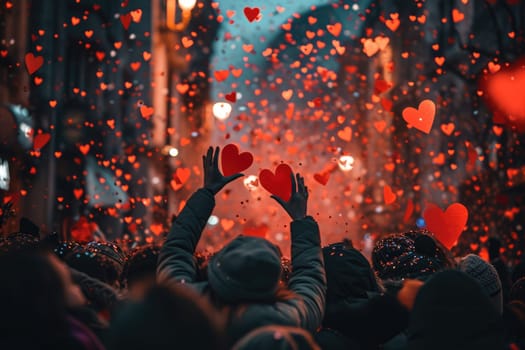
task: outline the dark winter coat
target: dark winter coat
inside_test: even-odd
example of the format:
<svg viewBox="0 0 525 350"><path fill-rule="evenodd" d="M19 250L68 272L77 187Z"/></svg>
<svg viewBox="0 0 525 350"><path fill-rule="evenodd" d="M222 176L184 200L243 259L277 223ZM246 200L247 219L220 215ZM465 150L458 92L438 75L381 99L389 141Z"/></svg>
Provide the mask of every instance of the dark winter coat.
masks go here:
<svg viewBox="0 0 525 350"><path fill-rule="evenodd" d="M291 231L292 247L291 252L293 269L287 288L296 295L290 298L267 303L257 302L249 302L232 306L228 325L230 341L234 341L256 328L268 325L286 325L300 327L313 332L320 326L323 318L325 301L326 281L323 259L320 246L320 236L318 227L313 218L307 217L300 220L296 220L291 223ZM177 282L191 284L199 291L204 294L210 294L210 287L208 282L195 283L197 274L197 269L194 253L202 232L215 205L214 195L206 189L200 189L193 194L187 202L184 208L175 220L159 255L158 272L158 282ZM258 271L254 271L255 277Z"/></svg>
<svg viewBox="0 0 525 350"><path fill-rule="evenodd" d="M376 280L370 265L364 256L357 250L340 243L323 248L328 285L327 292L327 303L323 326L337 331L342 335L358 343L362 349L376 349L382 344L404 330L408 325L408 311L397 301L396 297L387 293L383 293Z"/></svg>
<svg viewBox="0 0 525 350"><path fill-rule="evenodd" d="M408 350L415 350L423 349L430 350L440 350L445 349L456 350L493 350L504 349L504 331L501 317L493 306L489 298L483 291L481 285L469 276L459 271L450 270L437 273L433 276L423 285L418 293L410 318L408 332Z"/></svg>

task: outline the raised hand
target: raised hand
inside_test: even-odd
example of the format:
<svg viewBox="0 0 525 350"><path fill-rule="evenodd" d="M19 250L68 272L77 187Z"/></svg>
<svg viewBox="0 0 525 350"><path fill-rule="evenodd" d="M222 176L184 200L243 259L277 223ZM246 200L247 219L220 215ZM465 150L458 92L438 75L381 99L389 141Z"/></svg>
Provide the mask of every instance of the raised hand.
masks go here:
<svg viewBox="0 0 525 350"><path fill-rule="evenodd" d="M216 147L214 152L213 147L209 147L206 155L202 157L203 161L204 181L204 188L210 190L214 195L218 193L224 186L238 178L245 175L241 173L234 174L226 177L220 172L218 162L219 164L219 158L220 148Z"/></svg>
<svg viewBox="0 0 525 350"><path fill-rule="evenodd" d="M304 179L298 172L295 177L291 173L292 190L290 198L288 201L285 201L281 198L274 195L270 196L277 201L285 210L290 216L293 220L297 220L305 218L307 214L308 189L304 183Z"/></svg>

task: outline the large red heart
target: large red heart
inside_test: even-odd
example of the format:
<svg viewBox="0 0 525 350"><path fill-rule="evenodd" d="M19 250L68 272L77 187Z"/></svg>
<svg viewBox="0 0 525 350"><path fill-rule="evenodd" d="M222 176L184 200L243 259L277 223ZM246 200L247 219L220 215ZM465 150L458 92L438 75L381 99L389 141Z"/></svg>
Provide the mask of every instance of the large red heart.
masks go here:
<svg viewBox="0 0 525 350"><path fill-rule="evenodd" d="M276 169L274 175L269 169L264 169L260 172L259 176L259 180L262 186L267 190L274 195L279 197L285 201L289 200L291 196L292 186L291 178L292 174L292 169L286 164L280 164Z"/></svg>
<svg viewBox="0 0 525 350"><path fill-rule="evenodd" d="M25 56L25 62L27 70L30 75L37 71L43 65L44 61L44 60L43 56L36 56L35 57L33 53L27 53Z"/></svg>
<svg viewBox="0 0 525 350"><path fill-rule="evenodd" d="M430 100L424 100L419 104L418 109L411 107L405 108L402 113L404 120L409 124L415 128L425 133L429 134L434 120L436 109L434 102Z"/></svg>
<svg viewBox="0 0 525 350"><path fill-rule="evenodd" d="M468 220L468 211L466 207L459 203L454 203L447 208L445 212L444 212L437 206L433 204L428 205L423 214L424 219L429 230L434 233L437 239L448 249L452 248L455 245L458 238L462 232Z"/></svg>
<svg viewBox="0 0 525 350"><path fill-rule="evenodd" d="M507 67L500 69L497 73L485 75L480 82L480 86L485 100L488 104L494 114L495 121L510 126L514 126L521 132L525 131L525 58L513 63ZM497 117L503 117L499 120L496 120Z"/></svg>
<svg viewBox="0 0 525 350"><path fill-rule="evenodd" d="M237 146L233 144L228 144L222 149L221 156L221 163L222 171L224 176L228 176L239 173L247 169L252 165L253 161L253 157L251 153L247 152L239 153L239 150Z"/></svg>

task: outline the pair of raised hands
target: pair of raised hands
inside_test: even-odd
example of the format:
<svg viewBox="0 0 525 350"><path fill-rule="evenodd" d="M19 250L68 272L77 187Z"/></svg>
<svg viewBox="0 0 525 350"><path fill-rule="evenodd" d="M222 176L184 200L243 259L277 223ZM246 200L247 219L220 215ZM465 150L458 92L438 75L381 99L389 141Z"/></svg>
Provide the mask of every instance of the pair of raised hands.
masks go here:
<svg viewBox="0 0 525 350"><path fill-rule="evenodd" d="M204 181L204 187L213 193L215 196L224 186L240 177L244 176L244 174L239 173L228 176L224 176L219 169L219 160L220 148L209 147L207 153L202 157L203 161ZM275 195L270 196L281 205L293 220L303 219L306 215L307 210L308 190L304 183L304 179L298 172L295 176L291 175L292 186L290 199L286 201Z"/></svg>

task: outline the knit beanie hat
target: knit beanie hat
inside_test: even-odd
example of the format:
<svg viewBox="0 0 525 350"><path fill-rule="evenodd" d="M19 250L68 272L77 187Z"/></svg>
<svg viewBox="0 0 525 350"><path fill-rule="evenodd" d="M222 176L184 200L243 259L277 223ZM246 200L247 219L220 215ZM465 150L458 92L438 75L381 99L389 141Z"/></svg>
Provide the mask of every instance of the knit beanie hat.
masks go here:
<svg viewBox="0 0 525 350"><path fill-rule="evenodd" d="M369 292L374 292L378 293L381 291L372 269L367 259L358 250L354 249L349 241L332 244L323 248L323 252L327 281L327 300L332 302L350 297L359 298L367 298Z"/></svg>
<svg viewBox="0 0 525 350"><path fill-rule="evenodd" d="M238 236L212 257L208 265L208 281L214 293L221 299L227 302L232 302L256 300L266 300L274 297L279 285L281 271L280 254L277 247L263 238L243 236Z"/></svg>
<svg viewBox="0 0 525 350"><path fill-rule="evenodd" d="M262 350L266 349L281 350L320 350L320 348L315 342L311 334L301 328L286 326L279 326L273 325L256 329L245 336L234 345L233 350Z"/></svg>
<svg viewBox="0 0 525 350"><path fill-rule="evenodd" d="M123 268L125 260L125 255L117 245L109 242L92 242L84 246L78 245L65 255L64 259L69 266L75 269L101 281L108 284L113 285L119 281Z"/></svg>
<svg viewBox="0 0 525 350"><path fill-rule="evenodd" d="M473 254L469 254L461 260L458 267L460 271L462 271L480 283L483 288L483 290L489 297L499 313L503 313L503 302L502 285L496 269L491 264L486 262L478 256Z"/></svg>
<svg viewBox="0 0 525 350"><path fill-rule="evenodd" d="M437 273L430 277L418 292L410 318L408 330L408 350L444 350L504 350L505 331L501 317L497 312L489 299L478 282L463 272L456 270L445 270Z"/></svg>
<svg viewBox="0 0 525 350"><path fill-rule="evenodd" d="M373 267L379 277L384 280L400 280L406 278L412 278L423 279L427 278L432 274L443 269L446 265L444 254L427 231L410 231L402 234L393 234L379 240L374 247L372 254L372 259Z"/></svg>

